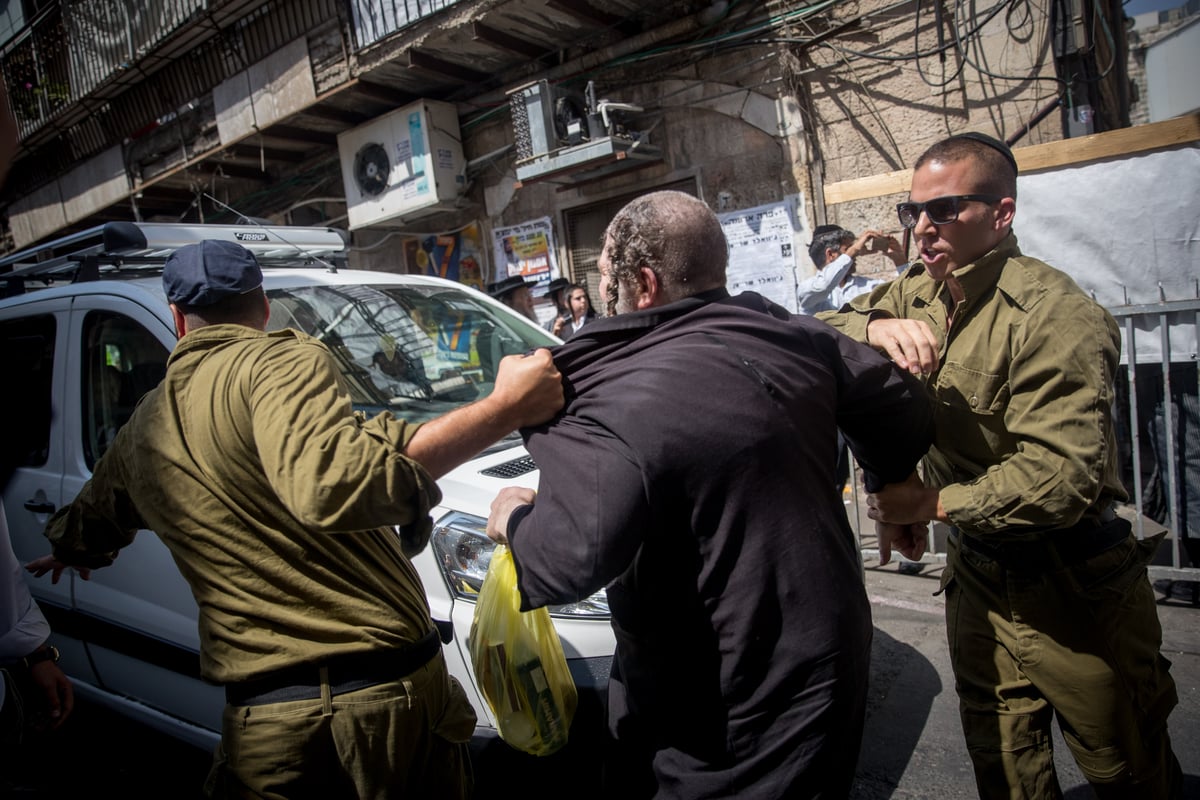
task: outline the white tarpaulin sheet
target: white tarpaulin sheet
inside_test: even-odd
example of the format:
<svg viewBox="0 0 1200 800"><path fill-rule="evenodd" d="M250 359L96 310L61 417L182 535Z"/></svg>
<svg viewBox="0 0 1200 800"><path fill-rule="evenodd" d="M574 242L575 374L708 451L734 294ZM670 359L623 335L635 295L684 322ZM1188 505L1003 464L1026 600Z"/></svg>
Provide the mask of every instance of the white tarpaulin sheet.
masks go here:
<svg viewBox="0 0 1200 800"><path fill-rule="evenodd" d="M1200 147L1193 146L1148 153L1021 176L1018 180L1017 212L1013 227L1022 251L1070 274L1080 285L1106 307L1196 299L1200 267ZM1172 316L1171 346L1173 362L1196 358L1195 314ZM1159 359L1160 339L1155 318L1139 323L1136 337L1139 362Z"/></svg>

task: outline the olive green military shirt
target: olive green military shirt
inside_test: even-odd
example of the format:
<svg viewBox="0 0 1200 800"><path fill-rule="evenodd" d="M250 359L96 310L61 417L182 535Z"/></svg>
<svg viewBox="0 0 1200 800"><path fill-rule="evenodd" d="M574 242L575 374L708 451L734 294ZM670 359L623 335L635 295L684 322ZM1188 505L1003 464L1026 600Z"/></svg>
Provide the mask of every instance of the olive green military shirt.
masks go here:
<svg viewBox="0 0 1200 800"><path fill-rule="evenodd" d="M266 333L239 325L201 327L181 338L171 356L163 383L144 397L76 499L53 516L46 531L56 557L69 565L106 566L142 527L155 531L168 548L198 602L202 677L220 683L247 679L275 669L345 653L405 646L433 629L423 586L393 526L412 526L421 545L430 531L429 511L441 498L435 481L402 451L417 429L384 413L366 422L354 413L331 353L319 341L293 330Z"/></svg>
<svg viewBox="0 0 1200 800"><path fill-rule="evenodd" d="M1065 274L1021 253L1011 232L992 252L953 272L965 294L947 335L949 289L916 264L900 278L858 298L841 309L816 315L853 338L866 343L867 322L878 316L926 321L939 342L940 366L926 381L934 408L935 440L922 465L925 483L939 488L942 506L955 526L971 534L1021 533L1032 528L1061 528L1100 514L1112 501L1127 499L1119 477L1113 418L1113 382L1120 351L1119 328L1110 314L1091 299Z"/></svg>

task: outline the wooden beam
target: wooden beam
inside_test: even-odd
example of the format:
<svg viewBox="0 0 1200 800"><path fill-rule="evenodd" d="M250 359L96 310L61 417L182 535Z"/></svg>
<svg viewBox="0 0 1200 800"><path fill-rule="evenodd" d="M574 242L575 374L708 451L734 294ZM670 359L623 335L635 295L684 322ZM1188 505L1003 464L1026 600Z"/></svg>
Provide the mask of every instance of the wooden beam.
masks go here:
<svg viewBox="0 0 1200 800"><path fill-rule="evenodd" d="M489 75L464 66L449 62L416 49L412 48L406 52L409 69L419 69L437 74L442 77L466 83L483 83Z"/></svg>
<svg viewBox="0 0 1200 800"><path fill-rule="evenodd" d="M481 22L474 22L472 28L472 38L531 59L537 60L547 56L547 48L543 46L533 43L487 25Z"/></svg>
<svg viewBox="0 0 1200 800"><path fill-rule="evenodd" d="M1160 122L1126 128L1014 150L1021 172L1031 172L1068 165L1083 163L1200 141L1200 111L1186 116Z"/></svg>
<svg viewBox="0 0 1200 800"><path fill-rule="evenodd" d="M1200 142L1200 111L1180 118L1022 148L1013 149L1021 174L1085 163L1185 144ZM824 190L825 205L830 205L894 194L908 193L911 183L912 169L906 169L825 185Z"/></svg>
<svg viewBox="0 0 1200 800"><path fill-rule="evenodd" d="M912 169L906 169L824 185L824 201L827 206L847 202L900 193L907 193L911 185Z"/></svg>

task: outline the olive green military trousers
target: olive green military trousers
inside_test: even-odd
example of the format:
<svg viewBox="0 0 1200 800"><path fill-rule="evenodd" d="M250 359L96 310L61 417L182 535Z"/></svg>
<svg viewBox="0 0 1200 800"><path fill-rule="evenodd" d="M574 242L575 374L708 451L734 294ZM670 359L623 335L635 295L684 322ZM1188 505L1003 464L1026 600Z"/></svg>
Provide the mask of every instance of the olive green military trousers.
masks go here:
<svg viewBox="0 0 1200 800"><path fill-rule="evenodd" d="M213 798L262 798L272 800L307 800L435 798L466 800L473 794L473 783L467 745L477 719L461 686L448 672L440 652L423 667L400 679L333 696L325 682L320 698L247 706L227 705L223 717L222 737L205 790Z"/></svg>
<svg viewBox="0 0 1200 800"><path fill-rule="evenodd" d="M1099 798L1134 798L1174 800L1182 794L1182 771L1170 745L1166 719L1178 700L1168 661L1160 654L1161 628L1146 568L1158 543L1157 538L1140 541L1133 537L1078 564L1043 570L1022 570L1020 563L1005 565L964 546L952 536L942 585L946 596L947 632L964 733L981 799L1062 798L1053 761L1051 723L1055 716L1075 760Z"/></svg>

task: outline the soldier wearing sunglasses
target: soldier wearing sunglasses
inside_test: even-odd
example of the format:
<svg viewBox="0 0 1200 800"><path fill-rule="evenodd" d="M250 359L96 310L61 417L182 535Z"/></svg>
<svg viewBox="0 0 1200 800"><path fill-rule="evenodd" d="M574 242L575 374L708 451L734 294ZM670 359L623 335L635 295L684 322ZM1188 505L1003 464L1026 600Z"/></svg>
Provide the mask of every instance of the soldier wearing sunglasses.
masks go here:
<svg viewBox="0 0 1200 800"><path fill-rule="evenodd" d="M927 543L927 521L937 519L952 527L941 585L946 598L947 629L962 722L981 798L1060 797L1052 751L1051 720L1056 716L1075 761L1100 798L1181 798L1183 777L1167 733L1167 718L1178 697L1161 650L1161 629L1146 568L1161 537L1139 541L1113 505L1128 499L1119 477L1113 418L1113 385L1121 340L1115 320L1063 273L1020 252L1012 227L1016 206L1016 160L1005 143L971 132L932 145L915 163L909 200L896 206L900 223L911 231L919 259L900 279L819 318L888 354L897 364L925 378L935 413L935 440L918 475L868 496L868 515L876 521L882 564L895 547L908 558L921 558Z"/></svg>

